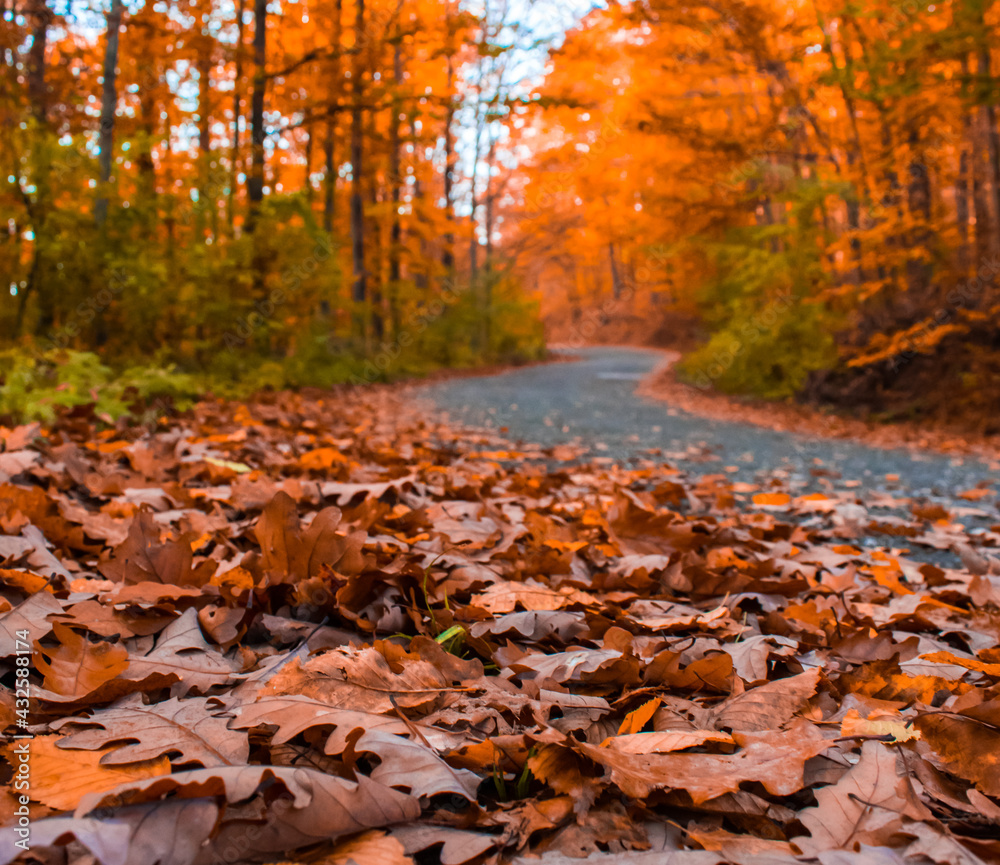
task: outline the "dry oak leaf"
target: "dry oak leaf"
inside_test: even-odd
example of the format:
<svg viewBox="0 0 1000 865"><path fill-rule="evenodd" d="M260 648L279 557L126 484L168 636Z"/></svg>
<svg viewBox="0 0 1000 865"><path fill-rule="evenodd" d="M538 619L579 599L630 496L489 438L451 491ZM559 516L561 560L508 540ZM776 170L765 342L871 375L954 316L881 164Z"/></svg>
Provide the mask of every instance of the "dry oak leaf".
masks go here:
<svg viewBox="0 0 1000 865"><path fill-rule="evenodd" d="M366 483L347 483L328 481L320 484L320 494L327 499L333 498L337 504L345 506L362 492L364 498L379 499L383 497L387 491L391 489L397 492L407 485L414 486L418 481L417 474L410 474L390 481Z"/></svg>
<svg viewBox="0 0 1000 865"><path fill-rule="evenodd" d="M441 865L461 865L496 847L499 840L496 836L443 826L424 824L409 824L391 830L392 836L400 840L407 854L412 855L436 846L442 845L437 854Z"/></svg>
<svg viewBox="0 0 1000 865"><path fill-rule="evenodd" d="M521 582L498 581L479 594L473 595L470 604L484 609L493 614L513 612L519 603L525 611L548 611L559 610L575 604L596 605L598 600L589 593L568 587L563 587L558 591L534 582Z"/></svg>
<svg viewBox="0 0 1000 865"><path fill-rule="evenodd" d="M940 651L919 656L923 661L948 665L956 665L972 671L983 673L996 677L1000 677L1000 663L989 663L973 658L965 658L946 651Z"/></svg>
<svg viewBox="0 0 1000 865"><path fill-rule="evenodd" d="M339 843L331 853L319 861L318 865L412 865L413 860L408 856L401 842L397 839L380 831L370 830L348 840Z"/></svg>
<svg viewBox="0 0 1000 865"><path fill-rule="evenodd" d="M60 810L73 810L81 799L98 791L107 791L119 785L170 774L170 762L164 757L142 761L122 766L106 766L101 763L102 757L111 750L97 751L71 751L58 748L56 736L43 736L30 741L31 783L29 793L32 800ZM2 750L13 763L13 745L8 745Z"/></svg>
<svg viewBox="0 0 1000 865"><path fill-rule="evenodd" d="M299 463L302 468L308 470L323 471L331 468L335 462L347 465L351 460L334 447L319 447L303 453L299 458Z"/></svg>
<svg viewBox="0 0 1000 865"><path fill-rule="evenodd" d="M753 504L758 507L784 510L788 507L791 501L791 496L786 493L757 493L752 498Z"/></svg>
<svg viewBox="0 0 1000 865"><path fill-rule="evenodd" d="M655 789L685 789L696 805L727 793L735 793L743 782L760 782L772 795L789 796L802 788L805 762L831 746L815 726L800 720L785 731L770 731L766 733L733 733L733 739L742 749L733 755L695 754L630 754L583 743L575 744L576 749L607 769L607 778L631 798L644 799Z"/></svg>
<svg viewBox="0 0 1000 865"><path fill-rule="evenodd" d="M990 796L1000 796L1000 700L992 700L958 714L929 712L918 716L914 722L914 726L940 759L942 767L949 772L975 784L982 792Z"/></svg>
<svg viewBox="0 0 1000 865"><path fill-rule="evenodd" d="M688 828L685 833L686 838L698 844L705 850L714 851L722 854L728 859L732 856L732 861L737 862L742 855L753 855L783 857L790 857L794 855L789 842L755 837L751 835L731 833L723 829L710 829Z"/></svg>
<svg viewBox="0 0 1000 865"><path fill-rule="evenodd" d="M578 816L586 815L601 791L602 784L579 751L574 740L568 738L563 742L552 744L543 744L525 763L535 778L545 783L555 792L569 797Z"/></svg>
<svg viewBox="0 0 1000 865"><path fill-rule="evenodd" d="M336 727L324 745L324 754L339 755L347 748L350 735L357 730L371 731L378 730L397 735L408 735L409 729L405 722L396 717L369 713L334 707L306 696L290 695L274 697L264 697L253 703L239 706L231 710L234 719L229 722L230 729L248 729L264 726L278 727L271 739L273 744L284 744L307 729L324 726Z"/></svg>
<svg viewBox="0 0 1000 865"><path fill-rule="evenodd" d="M959 694L967 693L972 686L961 681L953 681L940 676L920 675L906 675L896 659L871 661L839 676L835 682L839 690L844 693L848 692L883 700L903 703L915 701L929 705L934 702L936 695L943 691Z"/></svg>
<svg viewBox="0 0 1000 865"><path fill-rule="evenodd" d="M56 694L73 699L80 699L97 690L104 683L115 678L129 666L128 653L125 646L104 641L92 642L78 632L62 624L52 623L53 633L60 645L54 648L35 644L39 652L35 660L37 667L44 677L43 683L45 688Z"/></svg>
<svg viewBox="0 0 1000 865"><path fill-rule="evenodd" d="M67 845L71 838L85 847L101 865L188 865L196 859L215 827L219 813L219 807L209 799L155 803L115 809L113 816L105 819L56 817L35 821L31 827L31 846L35 849ZM17 839L12 828L0 829L0 865L9 865L21 851L13 844Z"/></svg>
<svg viewBox="0 0 1000 865"><path fill-rule="evenodd" d="M619 727L618 732L619 736L640 733L646 725L652 718L661 703L660 698L653 698L627 714Z"/></svg>
<svg viewBox="0 0 1000 865"><path fill-rule="evenodd" d="M407 855L401 842L383 831L369 830L337 844L331 852L319 859L311 859L312 865L413 865L413 860ZM272 865L299 865L293 862L280 862Z"/></svg>
<svg viewBox="0 0 1000 865"><path fill-rule="evenodd" d="M920 738L920 731L910 725L898 713L890 714L874 713L863 719L857 709L848 709L841 722L841 737L892 737L892 742L904 742Z"/></svg>
<svg viewBox="0 0 1000 865"><path fill-rule="evenodd" d="M374 753L382 761L370 774L371 778L387 786L408 789L411 794L418 797L428 797L443 793L453 793L475 802L480 779L475 773L464 769L454 769L424 744L379 730L371 730L362 735L354 745L355 752Z"/></svg>
<svg viewBox="0 0 1000 865"><path fill-rule="evenodd" d="M227 659L204 639L195 608L189 608L183 615L168 625L160 634L153 649L144 655L130 657L129 667L122 677L132 681L142 680L153 674L174 674L180 680L172 689L172 696L183 696L193 690L204 693L214 686L228 684L233 681L238 665Z"/></svg>
<svg viewBox="0 0 1000 865"><path fill-rule="evenodd" d="M530 610L499 615L499 617L473 624L469 631L473 637L482 637L487 634L495 636L515 635L521 640L537 643L551 636L565 643L573 641L576 636L588 629L584 614L580 612L558 611L537 611Z"/></svg>
<svg viewBox="0 0 1000 865"><path fill-rule="evenodd" d="M903 815L916 819L928 819L931 815L913 796L908 778L898 772L897 750L880 742L870 741L863 744L859 761L835 784L816 791L818 805L799 812L799 819L809 832L811 837L795 838L794 843L804 854L814 856L828 850L849 849L858 844L881 845L902 828Z"/></svg>
<svg viewBox="0 0 1000 865"><path fill-rule="evenodd" d="M551 679L559 683L571 681L587 681L599 671L628 660L622 652L614 649L582 649L551 654L535 653L527 654L509 662L506 667L525 678ZM636 662L634 656L631 660L633 667Z"/></svg>
<svg viewBox="0 0 1000 865"><path fill-rule="evenodd" d="M278 800L284 805L277 809L273 803L268 811L272 821L270 839L262 828L258 850L292 849L364 830L418 819L421 811L418 800L361 775L356 783L309 769L291 767L245 766L201 769L120 785L112 790L87 796L77 808L76 817L82 817L97 808L123 801L155 801L169 795L181 800L223 795L229 804L244 802L263 788L276 783L285 789L291 798Z"/></svg>
<svg viewBox="0 0 1000 865"><path fill-rule="evenodd" d="M176 754L172 762L179 764L196 762L206 767L244 764L248 759L249 748L247 735L228 729L228 718L213 713L213 708L218 712L221 704L214 698L171 699L146 706L139 695L132 695L86 718L72 717L60 720L51 725L53 729L71 733L59 742L59 748L91 750L105 749L102 765L114 765Z"/></svg>
<svg viewBox="0 0 1000 865"><path fill-rule="evenodd" d="M28 595L45 590L49 582L46 578L28 571L12 569L0 569L0 584L6 587L18 589Z"/></svg>
<svg viewBox="0 0 1000 865"><path fill-rule="evenodd" d="M818 667L794 676L777 680L729 698L708 712L704 726L719 729L727 728L733 731L756 731L773 730L785 724L815 693L822 675Z"/></svg>
<svg viewBox="0 0 1000 865"><path fill-rule="evenodd" d="M787 657L794 656L798 650L798 641L790 638L771 634L756 634L735 643L725 643L721 647L732 659L734 672L747 683L768 679L770 670L768 663L771 657Z"/></svg>
<svg viewBox="0 0 1000 865"><path fill-rule="evenodd" d="M190 534L167 541L160 540L160 527L149 507L143 507L132 521L125 541L114 549L109 560L99 565L99 569L108 579L128 584L150 582L176 586L201 587L211 578L217 566L215 560L206 560L194 568Z"/></svg>
<svg viewBox="0 0 1000 865"><path fill-rule="evenodd" d="M961 840L973 841L951 832L946 827L932 823L909 823L903 830L904 834L916 838L906 849L906 863L920 863L929 861L943 865L984 865L988 862L996 862L996 845L983 839L983 857L975 855Z"/></svg>
<svg viewBox="0 0 1000 865"><path fill-rule="evenodd" d="M444 692L455 690L440 670L425 661L408 661L402 667L402 673L394 673L383 655L373 648L342 647L318 655L304 662L295 659L271 678L260 696L299 694L332 706L383 715L394 710L393 702L404 708L423 708L428 712L441 700Z"/></svg>
<svg viewBox="0 0 1000 865"><path fill-rule="evenodd" d="M713 730L668 730L660 732L651 732L620 735L609 739L604 743L607 747L626 754L641 754L666 753L683 750L687 748L701 745L707 742L715 742L727 744L734 744L733 736Z"/></svg>
<svg viewBox="0 0 1000 865"><path fill-rule="evenodd" d="M0 616L0 640L4 656L13 655L18 644L18 632L27 630L31 640L39 640L51 632L52 626L46 617L62 612L63 606L50 592L42 591L32 595L12 609Z"/></svg>
<svg viewBox="0 0 1000 865"><path fill-rule="evenodd" d="M334 532L343 516L339 508L329 507L317 513L306 530L302 530L294 501L286 492L278 491L264 509L254 529L255 536L261 548L260 565L271 586L317 576L325 563L339 573L358 574L365 568L365 560L362 551L367 534L361 531L345 535Z"/></svg>

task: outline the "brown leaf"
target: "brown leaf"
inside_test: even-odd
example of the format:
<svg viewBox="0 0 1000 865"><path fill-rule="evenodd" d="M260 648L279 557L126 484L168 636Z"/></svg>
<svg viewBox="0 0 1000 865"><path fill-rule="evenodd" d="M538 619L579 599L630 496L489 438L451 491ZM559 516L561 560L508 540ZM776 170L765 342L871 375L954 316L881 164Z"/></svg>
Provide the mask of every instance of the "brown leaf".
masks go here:
<svg viewBox="0 0 1000 865"><path fill-rule="evenodd" d="M558 591L534 582L526 583L499 581L488 587L483 593L472 596L472 604L493 613L511 613L519 604L525 611L552 611L579 604L585 605L598 603L595 597L585 592L570 588Z"/></svg>
<svg viewBox="0 0 1000 865"><path fill-rule="evenodd" d="M245 801L273 783L278 785L289 795L280 809L270 808L271 840L286 844L286 850L368 829L416 819L421 814L418 800L362 776L356 783L311 770L291 767L245 766L201 769L120 785L112 790L87 796L81 802L76 811L77 818L127 797L132 802L155 801L167 795L182 799L218 796L233 804ZM268 844L268 835L262 832L255 849L262 851L281 849Z"/></svg>
<svg viewBox="0 0 1000 865"><path fill-rule="evenodd" d="M919 819L927 815L926 809L921 813L915 810L912 797L906 792L910 782L899 770L896 749L880 742L864 742L859 762L834 785L822 788L816 794L818 805L800 812L799 819L811 835L807 838L796 838L793 844L805 854L814 856L826 850L849 849L858 844L878 846L887 842L893 834L901 829L903 815Z"/></svg>
<svg viewBox="0 0 1000 865"><path fill-rule="evenodd" d="M110 559L99 566L100 571L109 579L128 584L151 582L175 586L187 586L200 587L210 579L216 568L216 562L207 561L195 567L189 536L162 542L160 538L161 531L150 508L144 506L131 522L126 540L115 549Z"/></svg>
<svg viewBox="0 0 1000 865"><path fill-rule="evenodd" d="M177 696L183 696L193 690L206 694L212 687L232 682L236 666L207 643L202 634L195 609L191 608L164 629L158 638L155 647L144 655L131 656L129 666L123 677L135 682L153 674L173 674L180 680L174 687Z"/></svg>
<svg viewBox="0 0 1000 865"><path fill-rule="evenodd" d="M317 727L336 727L327 740L323 750L327 755L339 755L347 748L350 735L356 731L381 731L397 735L406 735L410 732L405 722L396 717L355 711L331 706L327 703L299 695L280 697L264 697L253 703L236 707L231 711L235 718L229 722L230 729L248 729L265 726L278 727L271 740L275 744L284 744L306 730Z"/></svg>
<svg viewBox="0 0 1000 865"><path fill-rule="evenodd" d="M392 836L380 831L370 830L347 841L339 843L331 853L320 861L321 865L412 865L413 860L408 856L401 842Z"/></svg>
<svg viewBox="0 0 1000 865"><path fill-rule="evenodd" d="M51 632L52 626L46 617L63 611L63 606L53 595L46 591L41 591L32 595L12 609L0 616L0 636L3 648L0 650L7 655L13 655L19 639L26 642L17 636L19 631L29 631L29 641L42 639Z"/></svg>
<svg viewBox="0 0 1000 865"><path fill-rule="evenodd" d="M345 536L335 532L342 515L339 508L329 507L317 513L307 529L301 529L294 501L286 492L278 491L268 504L257 523L254 532L261 549L261 568L272 586L319 575L322 565L328 565L339 573L356 574L364 568L365 562L361 551L367 534L359 531Z"/></svg>
<svg viewBox="0 0 1000 865"><path fill-rule="evenodd" d="M452 768L426 745L380 730L371 730L364 733L354 745L354 751L373 753L382 761L371 773L372 778L387 786L405 789L417 797L428 797L442 793L453 793L475 802L480 777L467 770Z"/></svg>
<svg viewBox="0 0 1000 865"><path fill-rule="evenodd" d="M709 724L720 730L727 729L746 732L772 730L781 727L798 711L815 692L822 676L820 669L812 669L798 675L782 679L760 686L728 699L710 711L707 718Z"/></svg>
<svg viewBox="0 0 1000 865"><path fill-rule="evenodd" d="M392 836L400 840L407 854L416 854L435 846L441 845L437 855L442 865L461 865L494 848L500 839L496 836L443 826L424 824L409 824L391 830Z"/></svg>
<svg viewBox="0 0 1000 865"><path fill-rule="evenodd" d="M427 710L442 699L443 693L452 690L445 676L435 667L425 661L413 661L406 664L401 673L394 673L382 654L374 649L340 648L321 654L303 663L294 661L278 673L267 685L264 696L299 694L333 706L378 714L394 711L393 699L403 708L422 708Z"/></svg>
<svg viewBox="0 0 1000 865"><path fill-rule="evenodd" d="M1000 796L1000 730L997 723L1000 719L1000 701L992 701L964 714L940 713L926 713L918 715L913 725L942 761L944 769L973 783L984 793L991 796Z"/></svg>
<svg viewBox="0 0 1000 865"><path fill-rule="evenodd" d="M59 747L68 749L103 750L102 765L115 765L175 754L174 763L198 762L205 767L241 765L247 761L249 749L246 735L234 732L227 727L228 719L212 713L213 703L218 712L218 702L210 698L172 699L148 705L143 704L138 695L124 699L106 709L99 710L87 718L65 718L51 725L54 730L69 731L69 735L59 741Z"/></svg>
<svg viewBox="0 0 1000 865"><path fill-rule="evenodd" d="M98 795L121 784L170 774L170 762L164 757L118 766L108 766L101 763L102 757L111 750L95 751L69 751L57 747L58 738L54 736L41 736L29 741L31 772L29 794L31 799L60 810L73 810L87 795ZM9 761L16 765L13 753L14 745L6 745L3 750Z"/></svg>
<svg viewBox="0 0 1000 865"><path fill-rule="evenodd" d="M40 851L48 847L68 847L69 839L75 840L93 855L95 860L106 865L188 865L198 857L216 825L219 813L219 807L208 799L200 799L146 804L138 806L116 808L112 819L57 817L34 821L31 827L30 845ZM6 865L21 851L14 845L18 839L14 828L0 828L0 865ZM75 861L84 861L75 850Z"/></svg>
<svg viewBox="0 0 1000 865"><path fill-rule="evenodd" d="M103 641L91 642L74 630L58 623L53 623L53 634L61 644L55 648L38 645L41 657L36 657L35 663L44 676L44 687L57 694L74 699L79 699L95 691L104 683L116 677L129 666L128 653L124 646Z"/></svg>
<svg viewBox="0 0 1000 865"><path fill-rule="evenodd" d="M830 744L813 725L800 720L785 732L751 733L733 733L733 739L742 749L733 755L689 754L663 754L641 755L622 753L610 748L601 748L583 743L576 746L593 761L605 767L610 781L632 798L643 799L656 789L686 789L695 805L730 792L736 792L742 782L757 781L774 795L788 796L802 788L805 761L827 750Z"/></svg>
<svg viewBox="0 0 1000 865"><path fill-rule="evenodd" d="M712 730L669 730L660 732L651 732L620 735L607 740L607 746L616 751L628 754L641 754L666 753L682 750L709 742L715 742L734 745L734 740L730 735Z"/></svg>

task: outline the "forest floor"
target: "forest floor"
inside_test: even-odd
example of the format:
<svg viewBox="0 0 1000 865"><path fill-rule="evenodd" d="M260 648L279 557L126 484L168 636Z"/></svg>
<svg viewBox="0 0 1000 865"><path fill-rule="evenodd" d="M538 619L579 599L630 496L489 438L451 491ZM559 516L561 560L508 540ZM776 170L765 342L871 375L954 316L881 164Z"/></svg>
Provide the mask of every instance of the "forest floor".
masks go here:
<svg viewBox="0 0 1000 865"><path fill-rule="evenodd" d="M780 432L794 431L801 434L854 441L881 448L912 448L948 454L973 456L994 461L1000 459L1000 438L970 431L960 426L944 427L913 421L880 422L852 417L830 410L788 402L777 402L749 397L734 397L712 390L700 389L679 379L676 368L680 353L665 349L663 363L638 389L641 394L665 401L692 414L714 419L736 421Z"/></svg>
<svg viewBox="0 0 1000 865"><path fill-rule="evenodd" d="M34 738L8 741L0 751L12 782L0 794L0 865L15 859L26 828L34 862L201 863L564 863L781 865L785 863L975 863L1000 861L1000 535L988 485L949 506L912 499L859 506L856 486L835 483L807 492L776 468L743 480L724 469L698 474L700 451L615 453L643 442L572 442L549 410L549 442L512 442L514 431L451 425L432 407L473 387L488 398L520 376L570 395L590 377L619 410L611 420L626 431L642 360L619 353L594 377L587 361L430 385L274 395L248 403L206 403L151 430L98 430L85 418L0 430L0 638L10 663L0 694L1 724ZM901 552L900 544L956 551L959 567L917 562ZM992 518L970 532L959 510L976 505ZM648 403L678 424L695 422ZM891 543L869 546L873 530Z"/></svg>

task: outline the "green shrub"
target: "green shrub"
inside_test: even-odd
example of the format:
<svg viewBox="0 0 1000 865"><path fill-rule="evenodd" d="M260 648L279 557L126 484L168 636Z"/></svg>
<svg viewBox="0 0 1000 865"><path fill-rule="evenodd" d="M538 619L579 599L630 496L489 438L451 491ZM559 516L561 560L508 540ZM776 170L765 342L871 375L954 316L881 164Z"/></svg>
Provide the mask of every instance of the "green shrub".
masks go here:
<svg viewBox="0 0 1000 865"><path fill-rule="evenodd" d="M182 410L191 406L204 388L196 377L169 369L132 367L117 375L94 353L68 350L52 350L34 353L21 349L8 349L0 352L0 365L5 370L0 381L0 416L16 421L33 420L50 423L56 419L60 409L69 409L83 405L93 405L96 416L109 422L152 405L161 411L168 406Z"/></svg>
<svg viewBox="0 0 1000 865"><path fill-rule="evenodd" d="M790 186L778 200L783 220L771 225L749 225L731 229L722 240L702 240L700 244L714 267L714 277L699 289L699 303L709 335L707 343L686 356L678 367L682 377L697 386L778 399L791 397L801 389L811 371L832 368L838 362L834 334L842 325L842 315L823 301L830 277L823 261L824 235L814 218L827 189L814 182L801 180Z"/></svg>

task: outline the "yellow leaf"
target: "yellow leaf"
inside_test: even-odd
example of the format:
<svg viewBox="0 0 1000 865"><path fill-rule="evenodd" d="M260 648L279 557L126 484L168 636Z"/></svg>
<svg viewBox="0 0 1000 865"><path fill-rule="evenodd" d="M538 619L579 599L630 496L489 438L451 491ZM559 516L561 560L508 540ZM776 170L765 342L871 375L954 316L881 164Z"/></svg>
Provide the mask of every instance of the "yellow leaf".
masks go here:
<svg viewBox="0 0 1000 865"><path fill-rule="evenodd" d="M204 457L204 462L217 467L231 470L237 473L244 473L251 472L252 468L244 463L229 461L213 457Z"/></svg>
<svg viewBox="0 0 1000 865"><path fill-rule="evenodd" d="M662 701L658 697L648 701L638 708L627 714L618 731L619 735L639 733L652 717Z"/></svg>
<svg viewBox="0 0 1000 865"><path fill-rule="evenodd" d="M305 469L310 470L322 470L331 468L334 462L345 463L349 462L348 458L332 447L322 447L307 452L302 455L299 460L299 464Z"/></svg>
<svg viewBox="0 0 1000 865"><path fill-rule="evenodd" d="M957 665L971 670L994 676L1000 676L1000 663L989 663L974 659L960 657L946 651L940 651L920 656L923 660L937 663Z"/></svg>
<svg viewBox="0 0 1000 865"><path fill-rule="evenodd" d="M55 745L60 737L50 736L26 740L30 755L30 789L28 793L31 799L56 809L68 811L74 809L86 794L105 791L124 783L170 774L172 765L166 756L122 765L101 766L100 761L113 747L92 751L60 749ZM2 749L6 759L14 765L18 766L15 745L7 745Z"/></svg>
<svg viewBox="0 0 1000 865"><path fill-rule="evenodd" d="M756 506L784 508L791 502L791 495L784 493L760 493L753 496L753 502Z"/></svg>
<svg viewBox="0 0 1000 865"><path fill-rule="evenodd" d="M841 732L842 737L866 736L871 737L892 736L894 742L902 742L919 739L920 735L919 731L908 725L898 716L878 716L867 718L862 718L857 710L851 709L845 715L842 721Z"/></svg>

